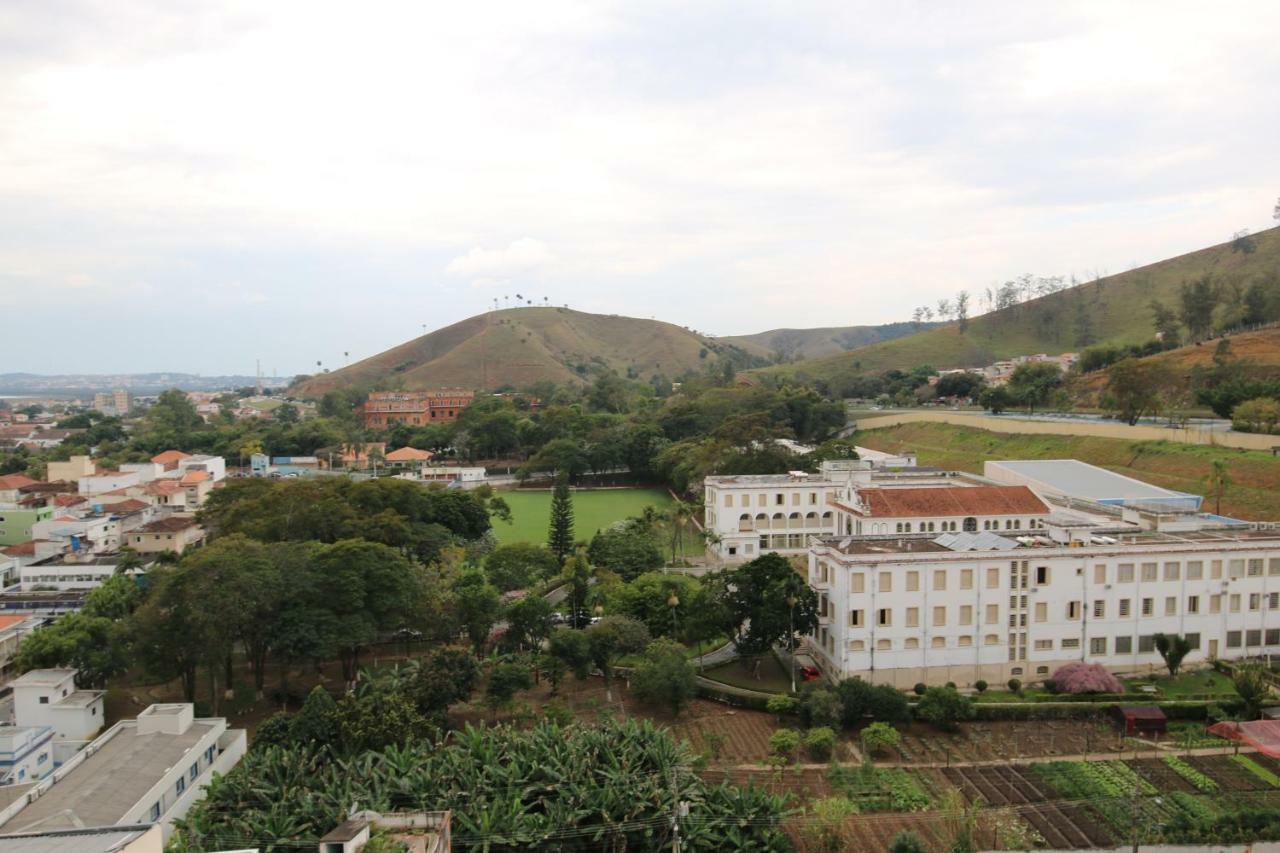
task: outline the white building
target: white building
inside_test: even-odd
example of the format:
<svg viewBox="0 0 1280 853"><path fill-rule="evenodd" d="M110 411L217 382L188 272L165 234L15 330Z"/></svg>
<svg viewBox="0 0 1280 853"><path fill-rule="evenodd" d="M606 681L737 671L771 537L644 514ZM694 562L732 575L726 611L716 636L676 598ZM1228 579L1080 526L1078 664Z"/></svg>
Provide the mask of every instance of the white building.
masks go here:
<svg viewBox="0 0 1280 853"><path fill-rule="evenodd" d="M138 471L103 470L99 468L92 476L80 476L77 485L79 494L89 497L140 484L140 475Z"/></svg>
<svg viewBox="0 0 1280 853"><path fill-rule="evenodd" d="M53 743L54 731L46 726L0 726L0 786L30 784L47 777L54 769Z"/></svg>
<svg viewBox="0 0 1280 853"><path fill-rule="evenodd" d="M1193 641L1188 663L1280 652L1280 530L1217 520L1182 510L1176 529L1155 529L1172 509L1156 514L1084 500L1088 507L1068 510L1024 485L1005 487L959 487L924 489L857 489L833 501L842 533L815 543L809 554L809 583L818 594L820 620L809 646L821 668L837 678L853 676L903 687L917 683L970 685L980 679L999 685L1009 678L1041 681L1066 662L1088 660L1118 671L1146 671L1162 665L1153 640L1158 633L1181 634Z"/></svg>
<svg viewBox="0 0 1280 853"><path fill-rule="evenodd" d="M813 475L800 471L779 475L750 475L708 476L704 482L705 527L713 536L708 545L708 552L717 559L731 562L749 560L764 553L800 554L808 547L809 538L832 535L835 529L835 513L828 503L839 491L846 481L838 478L842 471L824 466L823 474Z"/></svg>
<svg viewBox="0 0 1280 853"><path fill-rule="evenodd" d="M114 725L41 783L20 795L0 813L0 826L6 834L83 827L133 826L158 823L165 840L171 834L173 821L183 816L201 797L214 772L225 774L239 761L246 749L245 731L228 729L225 718L195 719L192 704L150 705L136 720L125 720Z"/></svg>
<svg viewBox="0 0 1280 853"><path fill-rule="evenodd" d="M66 853L73 850L77 853L162 853L164 842L160 825L142 826L123 826L53 830L49 831L0 835L0 853Z"/></svg>
<svg viewBox="0 0 1280 853"><path fill-rule="evenodd" d="M75 683L76 669L36 669L28 672L9 683L13 690L15 724L19 726L47 726L53 729L56 741L86 741L103 727L105 690L77 690Z"/></svg>
<svg viewBox="0 0 1280 853"><path fill-rule="evenodd" d="M210 481L217 482L226 478L226 466L224 457L198 454L185 457L177 462L178 470L181 474L198 471L208 473Z"/></svg>
<svg viewBox="0 0 1280 853"><path fill-rule="evenodd" d="M31 530L32 540L48 540L74 552L103 553L116 550L121 546L121 527L119 519L113 515L103 513L81 517L58 516L33 524Z"/></svg>

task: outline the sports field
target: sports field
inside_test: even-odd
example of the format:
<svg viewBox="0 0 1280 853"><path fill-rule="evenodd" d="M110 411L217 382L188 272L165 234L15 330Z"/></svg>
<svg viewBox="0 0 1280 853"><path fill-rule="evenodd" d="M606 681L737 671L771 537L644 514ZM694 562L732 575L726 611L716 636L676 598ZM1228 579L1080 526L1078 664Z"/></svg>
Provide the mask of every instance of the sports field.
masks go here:
<svg viewBox="0 0 1280 853"><path fill-rule="evenodd" d="M589 541L596 531L622 519L640 515L645 506L652 506L660 513L672 504L670 496L664 491L652 489L620 489L578 490L571 491L574 510L574 538L581 541ZM512 524L494 518L494 532L501 543L525 542L538 543L545 542L548 534L551 498L551 491L520 491L500 492L512 511ZM686 551L694 547L692 535L686 534Z"/></svg>

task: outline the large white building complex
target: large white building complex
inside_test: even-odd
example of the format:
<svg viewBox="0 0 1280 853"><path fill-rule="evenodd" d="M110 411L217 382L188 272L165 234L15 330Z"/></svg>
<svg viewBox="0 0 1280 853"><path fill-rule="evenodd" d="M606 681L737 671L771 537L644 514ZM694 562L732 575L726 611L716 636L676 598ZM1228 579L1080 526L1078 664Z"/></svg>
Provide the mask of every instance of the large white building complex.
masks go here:
<svg viewBox="0 0 1280 853"><path fill-rule="evenodd" d="M834 678L853 676L906 688L916 683L972 685L975 681L1043 680L1062 664L1088 659L1118 671L1145 671L1162 665L1153 640L1158 633L1184 634L1194 645L1188 663L1280 652L1280 525L1253 524L1201 513L1199 497L1166 490L1071 460L987 464L984 477L961 474L915 480L857 473L829 496L826 508L834 513L834 530L808 540L808 577L819 598L820 624L809 645L816 663Z"/></svg>

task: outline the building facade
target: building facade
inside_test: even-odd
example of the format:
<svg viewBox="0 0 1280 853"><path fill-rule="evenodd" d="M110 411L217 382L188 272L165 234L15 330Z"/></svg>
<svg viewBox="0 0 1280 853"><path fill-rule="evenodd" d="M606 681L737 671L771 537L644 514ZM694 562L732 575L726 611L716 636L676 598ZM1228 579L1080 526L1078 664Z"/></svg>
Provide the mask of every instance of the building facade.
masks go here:
<svg viewBox="0 0 1280 853"><path fill-rule="evenodd" d="M426 391L371 391L368 398L359 409L366 428L383 429L397 423L417 426L455 421L463 410L475 400L475 391L460 389L439 389Z"/></svg>

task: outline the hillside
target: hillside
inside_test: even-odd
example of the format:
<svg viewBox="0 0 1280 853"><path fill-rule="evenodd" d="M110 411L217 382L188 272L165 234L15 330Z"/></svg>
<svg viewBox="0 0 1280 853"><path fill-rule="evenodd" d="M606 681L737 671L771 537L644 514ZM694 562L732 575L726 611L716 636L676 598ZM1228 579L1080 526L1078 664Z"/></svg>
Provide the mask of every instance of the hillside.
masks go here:
<svg viewBox="0 0 1280 853"><path fill-rule="evenodd" d="M1181 283L1209 273L1216 280L1237 278L1246 284L1251 277L1280 268L1280 227L1254 234L1256 252L1234 252L1228 242L1128 271L971 319L963 335L955 323L839 354L761 369L753 374L826 381L838 392L840 384L855 375L929 364L936 368L981 366L1011 356L1044 352L1053 354L1082 348L1076 331L1084 324L1095 343L1138 344L1153 337L1150 303L1154 298L1176 308Z"/></svg>
<svg viewBox="0 0 1280 853"><path fill-rule="evenodd" d="M939 323L923 323L902 322L873 326L828 327L807 329L776 329L749 335L723 336L719 340L749 347L758 347L769 353L781 353L787 361L813 358L846 352L852 349L883 341L891 340L943 325Z"/></svg>
<svg viewBox="0 0 1280 853"><path fill-rule="evenodd" d="M659 375L672 379L689 370L701 370L711 358L728 357L745 366L768 355L754 343L737 345L711 339L669 323L612 315L589 314L558 307L521 307L485 313L445 327L339 370L306 379L291 390L302 396L317 396L335 388L373 386L411 390L444 387L495 389L505 386L524 387L543 381L566 384L584 381L594 367L603 367L646 380Z"/></svg>
<svg viewBox="0 0 1280 853"><path fill-rule="evenodd" d="M1280 517L1280 460L1268 452L1166 442L1136 442L1117 439L1077 436L1008 434L941 423L912 423L890 428L856 432L853 438L859 445L890 452L916 450L920 464L980 473L987 459L1078 459L1169 489L1204 494L1204 479L1215 459L1225 461L1232 483L1222 500L1222 513L1247 520L1269 520ZM1205 501L1209 511L1214 511L1212 501Z"/></svg>

